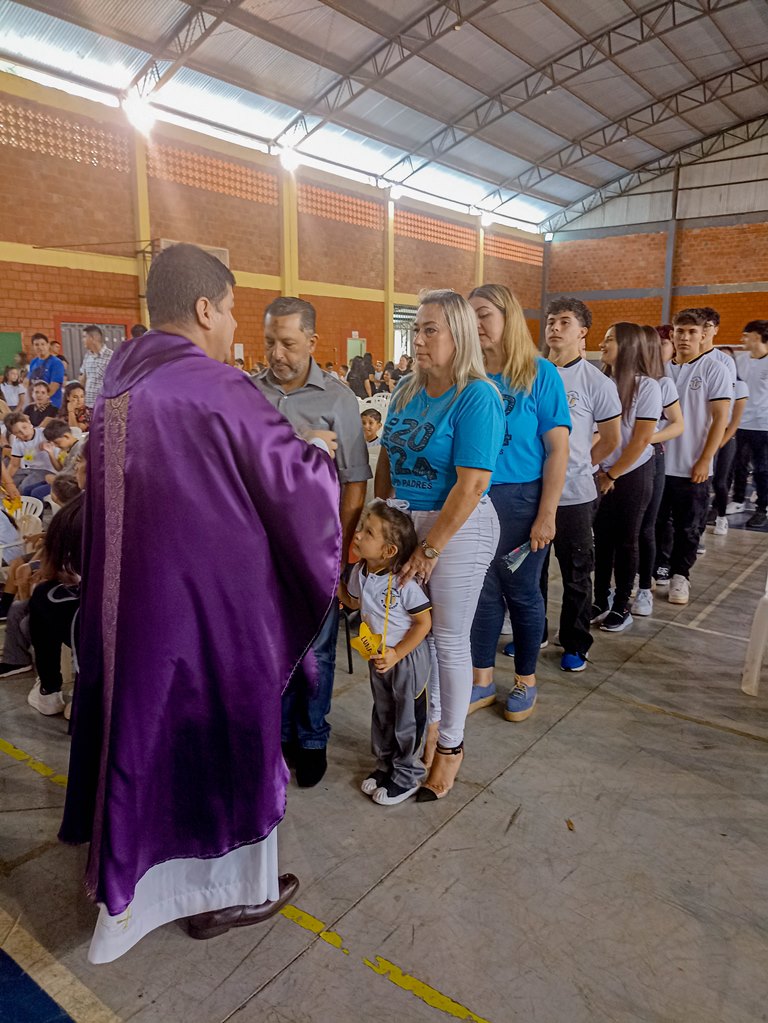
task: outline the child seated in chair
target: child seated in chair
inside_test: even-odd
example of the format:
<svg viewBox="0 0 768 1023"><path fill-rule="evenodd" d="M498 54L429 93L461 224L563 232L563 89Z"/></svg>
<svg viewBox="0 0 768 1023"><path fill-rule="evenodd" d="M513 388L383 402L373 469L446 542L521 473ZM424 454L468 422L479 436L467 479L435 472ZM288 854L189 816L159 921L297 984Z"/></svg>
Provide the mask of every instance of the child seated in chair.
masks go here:
<svg viewBox="0 0 768 1023"><path fill-rule="evenodd" d="M413 580L401 587L396 576L418 545L411 517L385 501L374 501L366 509L352 544L352 551L358 558L347 584L340 583L339 598L347 606L361 611L361 636L351 644L368 659L374 705L372 715L372 750L376 758L376 767L361 785L362 791L380 805L395 805L416 794L426 772L420 757L426 722L430 668L430 655L426 639L431 627L431 604L422 589Z"/></svg>

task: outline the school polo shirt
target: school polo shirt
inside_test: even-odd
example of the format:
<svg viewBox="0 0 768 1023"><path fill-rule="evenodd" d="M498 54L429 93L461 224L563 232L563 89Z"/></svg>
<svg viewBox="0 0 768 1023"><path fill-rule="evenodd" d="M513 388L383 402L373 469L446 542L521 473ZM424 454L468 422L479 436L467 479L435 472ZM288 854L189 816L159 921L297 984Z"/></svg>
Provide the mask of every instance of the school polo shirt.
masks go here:
<svg viewBox="0 0 768 1023"><path fill-rule="evenodd" d="M394 572L390 590L389 586L390 573L387 569L379 573L369 573L363 562L358 562L352 570L347 587L349 594L360 601L361 618L375 635L383 635L387 603L387 593L389 588L389 611L385 642L388 648L400 642L410 630L413 624L410 617L431 609L431 602L418 584L411 580L401 587Z"/></svg>
<svg viewBox="0 0 768 1023"><path fill-rule="evenodd" d="M700 457L711 424L710 401L732 401L734 392L733 383L724 364L706 353L685 364L668 363L664 371L676 384L685 425L682 435L667 442L665 446L666 456L665 475L689 479L694 465ZM713 469L710 463L709 476Z"/></svg>
<svg viewBox="0 0 768 1023"><path fill-rule="evenodd" d="M457 480L456 466L494 471L504 436L504 414L499 392L489 380L474 379L457 395L455 385L438 398L431 398L423 387L401 410L393 408L398 391L393 396L382 436L382 443L388 454L391 479L397 498L408 501L412 510L440 510Z"/></svg>
<svg viewBox="0 0 768 1023"><path fill-rule="evenodd" d="M571 417L572 426L565 484L559 505L564 506L576 505L594 501L598 495L594 477L595 468L592 464L592 445L595 425L621 416L622 411L618 392L614 382L586 360L580 357L562 367L556 367L563 383Z"/></svg>
<svg viewBox="0 0 768 1023"><path fill-rule="evenodd" d="M665 375L658 380L661 393L662 403L662 413L657 425L656 434L666 428L667 422L666 410L675 403L679 401L679 396L674 381ZM660 450L664 450L663 443Z"/></svg>
<svg viewBox="0 0 768 1023"><path fill-rule="evenodd" d="M712 348L707 354L724 366L732 383L735 383L737 376L737 370L735 360L726 353L716 348Z"/></svg>
<svg viewBox="0 0 768 1023"><path fill-rule="evenodd" d="M33 381L42 380L48 383L58 383L60 388L51 396L50 401L57 409L61 408L65 370L63 362L57 356L51 355L46 359L36 358L31 361L28 372L29 390L31 396Z"/></svg>
<svg viewBox="0 0 768 1023"><path fill-rule="evenodd" d="M601 468L609 470L616 463L631 439L637 421L648 421L657 423L662 413L662 400L661 389L657 380L640 375L637 379L637 387L631 408L627 416L622 415L620 427L621 435L619 446L601 462ZM645 464L654 455L652 443L649 443L635 462L625 471L624 475Z"/></svg>
<svg viewBox="0 0 768 1023"><path fill-rule="evenodd" d="M492 479L492 485L533 482L542 478L546 452L542 438L545 433L556 427L571 427L571 420L564 388L555 366L537 355L536 362L537 370L530 393L514 389L501 373L489 375L501 392L505 416L505 432L502 447Z"/></svg>
<svg viewBox="0 0 768 1023"><path fill-rule="evenodd" d="M367 446L362 429L358 402L351 390L323 370L311 359L310 371L306 382L301 388L286 392L268 369L252 378L251 382L258 388L271 404L285 416L299 434L306 429L336 432L338 447L334 458L340 484L366 481L372 477Z"/></svg>
<svg viewBox="0 0 768 1023"><path fill-rule="evenodd" d="M749 396L738 428L744 430L768 431L768 355L757 358L753 358L748 354L739 356L738 363L739 374L749 389Z"/></svg>
<svg viewBox="0 0 768 1023"><path fill-rule="evenodd" d="M46 470L50 472L54 472L48 453L40 449L40 445L45 443L43 427L36 427L33 438L28 441L24 441L14 436L11 442L11 456L20 458L20 470L33 471Z"/></svg>

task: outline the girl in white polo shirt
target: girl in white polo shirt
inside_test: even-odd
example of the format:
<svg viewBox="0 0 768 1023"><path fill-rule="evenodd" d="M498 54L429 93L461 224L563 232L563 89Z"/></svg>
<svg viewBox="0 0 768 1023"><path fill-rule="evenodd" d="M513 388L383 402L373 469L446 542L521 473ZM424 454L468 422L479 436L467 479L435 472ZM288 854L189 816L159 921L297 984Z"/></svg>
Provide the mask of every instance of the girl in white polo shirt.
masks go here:
<svg viewBox="0 0 768 1023"><path fill-rule="evenodd" d="M609 328L601 345L604 372L616 382L622 408L620 445L601 462L597 482L602 498L594 523L596 568L595 573L593 622L600 622L603 631L621 632L632 624L630 609L631 591L639 560L639 535L644 513L652 497L654 472L652 438L662 411L662 396L658 381L643 373L645 336L641 325L620 321ZM613 602L609 608L609 593L612 575L616 581Z"/></svg>

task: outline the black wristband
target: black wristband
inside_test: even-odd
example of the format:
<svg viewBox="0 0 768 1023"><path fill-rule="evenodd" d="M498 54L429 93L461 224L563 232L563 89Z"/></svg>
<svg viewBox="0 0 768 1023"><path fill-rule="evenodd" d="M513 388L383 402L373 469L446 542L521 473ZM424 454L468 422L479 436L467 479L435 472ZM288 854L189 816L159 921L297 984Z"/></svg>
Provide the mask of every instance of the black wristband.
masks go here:
<svg viewBox="0 0 768 1023"><path fill-rule="evenodd" d="M610 481L615 483L617 481L618 477L613 477L608 470L607 471L606 469L605 474Z"/></svg>

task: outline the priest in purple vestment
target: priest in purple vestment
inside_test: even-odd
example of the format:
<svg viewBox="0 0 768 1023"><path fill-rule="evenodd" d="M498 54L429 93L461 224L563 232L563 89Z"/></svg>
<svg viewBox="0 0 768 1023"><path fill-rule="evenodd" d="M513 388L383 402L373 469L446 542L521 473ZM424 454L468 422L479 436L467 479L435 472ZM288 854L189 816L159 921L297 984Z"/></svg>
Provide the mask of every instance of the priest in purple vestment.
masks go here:
<svg viewBox="0 0 768 1023"><path fill-rule="evenodd" d="M274 914L299 886L293 875L277 876L276 827L284 815L288 774L280 746L281 695L335 599L340 557L339 486L331 457L300 437L239 370L227 365L236 323L232 313L234 276L219 260L193 245L177 245L164 250L153 262L146 282L151 331L115 352L90 429L79 654L80 672L75 691L71 761L61 839L70 843L91 842L85 885L102 908L90 954L95 963L116 958L144 934L168 920L189 917L189 933L209 938Z"/></svg>

